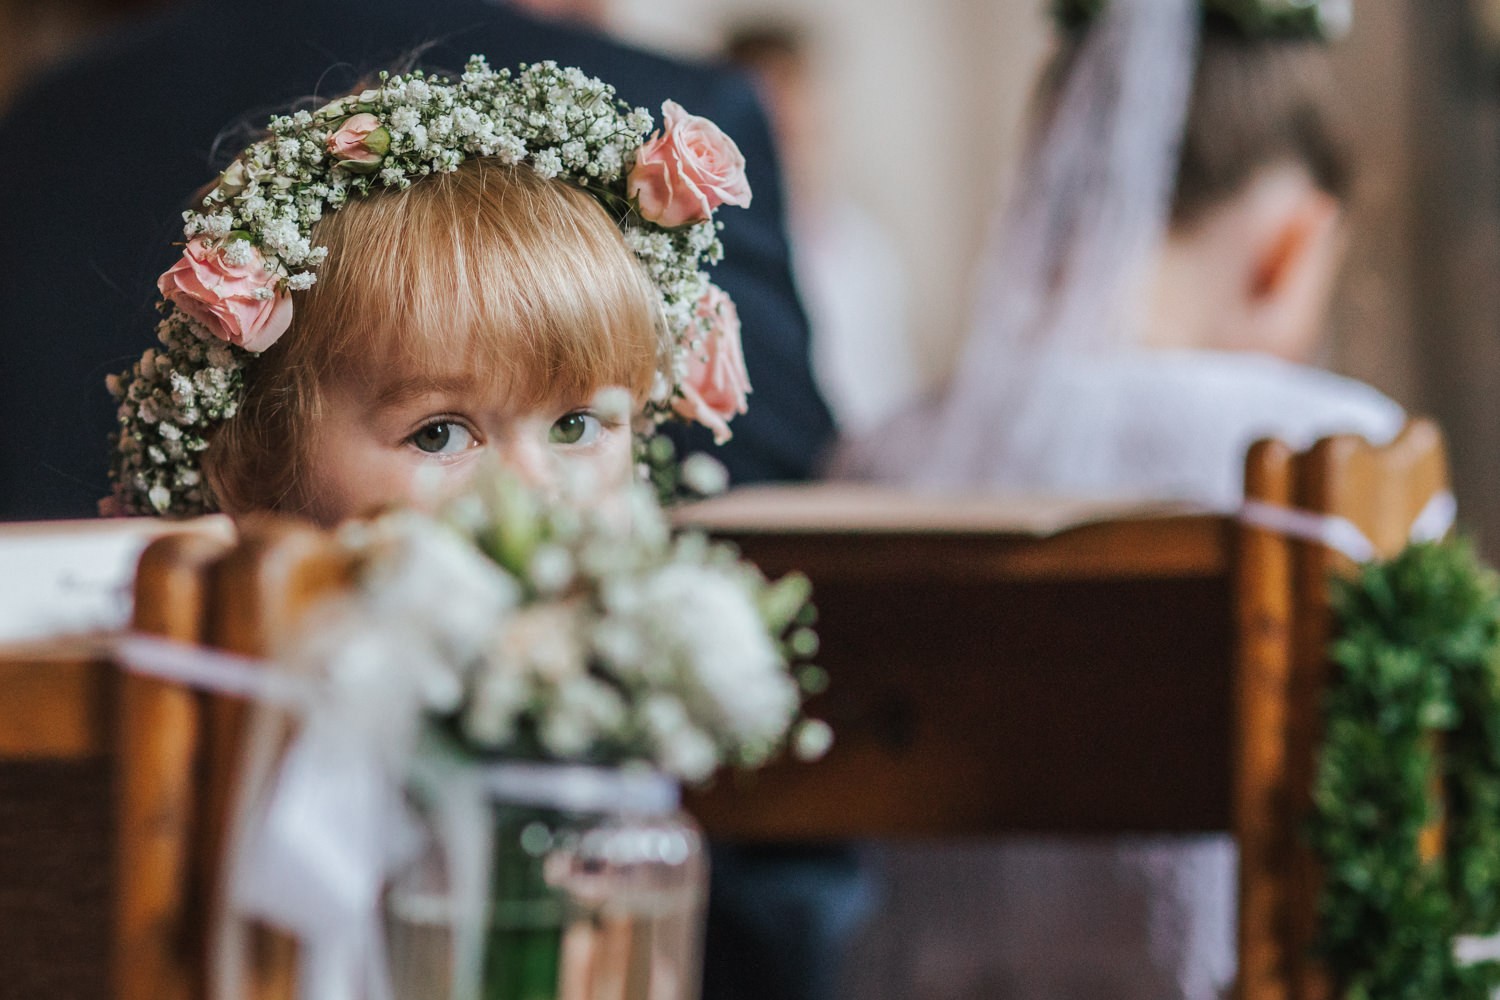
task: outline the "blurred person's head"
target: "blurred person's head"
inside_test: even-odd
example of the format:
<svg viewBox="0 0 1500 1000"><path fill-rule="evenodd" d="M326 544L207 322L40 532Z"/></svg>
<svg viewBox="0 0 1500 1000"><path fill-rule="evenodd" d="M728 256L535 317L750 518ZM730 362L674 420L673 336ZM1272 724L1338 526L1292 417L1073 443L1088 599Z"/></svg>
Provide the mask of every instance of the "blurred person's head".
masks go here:
<svg viewBox="0 0 1500 1000"><path fill-rule="evenodd" d="M817 158L823 138L810 64L811 58L807 32L792 22L756 20L734 28L728 33L723 52L726 60L750 76L767 111L788 174L794 186L810 183L817 172Z"/></svg>
<svg viewBox="0 0 1500 1000"><path fill-rule="evenodd" d="M606 30L608 26L608 12L605 0L503 0L510 6L523 12L543 19L580 25L600 31Z"/></svg>
<svg viewBox="0 0 1500 1000"><path fill-rule="evenodd" d="M1154 277L1143 335L1146 346L1255 351L1306 362L1317 352L1345 244L1343 220L1352 182L1351 153L1340 120L1328 45L1312 38L1248 37L1238 28L1210 15L1203 28L1164 247ZM1065 80L1083 37L1077 31L1066 36L1042 89L1043 108L1049 107Z"/></svg>

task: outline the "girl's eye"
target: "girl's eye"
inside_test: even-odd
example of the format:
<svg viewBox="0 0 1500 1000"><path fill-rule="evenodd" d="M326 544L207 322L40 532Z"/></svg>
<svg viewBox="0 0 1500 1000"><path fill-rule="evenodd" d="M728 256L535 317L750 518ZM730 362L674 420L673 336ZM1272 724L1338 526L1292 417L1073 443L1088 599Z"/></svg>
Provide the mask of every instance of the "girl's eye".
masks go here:
<svg viewBox="0 0 1500 1000"><path fill-rule="evenodd" d="M455 421L436 421L421 428L408 439L409 443L424 453L435 455L450 455L459 453L473 446L473 435L461 424Z"/></svg>
<svg viewBox="0 0 1500 1000"><path fill-rule="evenodd" d="M596 442L602 431L602 424L598 417L586 411L575 411L564 415L551 426L548 439L550 444L587 446Z"/></svg>

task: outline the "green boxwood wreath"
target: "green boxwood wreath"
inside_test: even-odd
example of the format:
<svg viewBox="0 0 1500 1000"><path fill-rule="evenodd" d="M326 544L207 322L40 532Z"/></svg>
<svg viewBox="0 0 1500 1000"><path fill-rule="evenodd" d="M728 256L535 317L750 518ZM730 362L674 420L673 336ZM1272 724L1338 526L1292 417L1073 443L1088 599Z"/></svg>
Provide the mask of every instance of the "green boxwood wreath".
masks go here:
<svg viewBox="0 0 1500 1000"><path fill-rule="evenodd" d="M1326 700L1324 740L1315 779L1311 842L1324 868L1319 952L1347 1000L1486 1000L1500 984L1500 963L1460 964L1454 952L1455 937L1493 934L1500 930L1500 580L1462 540L1411 546L1399 556L1332 582L1337 636L1330 649L1333 668ZM1419 837L1446 807L1444 857L1425 863L1419 856ZM1444 802L1435 802L1433 777L1440 766Z"/></svg>

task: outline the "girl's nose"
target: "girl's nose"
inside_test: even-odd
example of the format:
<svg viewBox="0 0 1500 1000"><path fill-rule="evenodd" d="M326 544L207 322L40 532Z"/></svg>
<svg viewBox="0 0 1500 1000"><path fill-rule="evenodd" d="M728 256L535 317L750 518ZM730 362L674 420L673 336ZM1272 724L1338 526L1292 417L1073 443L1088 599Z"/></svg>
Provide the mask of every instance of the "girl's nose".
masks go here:
<svg viewBox="0 0 1500 1000"><path fill-rule="evenodd" d="M504 436L496 443L501 462L526 485L532 489L547 490L553 487L555 477L551 457L544 441L534 432L535 428L521 427L515 432Z"/></svg>

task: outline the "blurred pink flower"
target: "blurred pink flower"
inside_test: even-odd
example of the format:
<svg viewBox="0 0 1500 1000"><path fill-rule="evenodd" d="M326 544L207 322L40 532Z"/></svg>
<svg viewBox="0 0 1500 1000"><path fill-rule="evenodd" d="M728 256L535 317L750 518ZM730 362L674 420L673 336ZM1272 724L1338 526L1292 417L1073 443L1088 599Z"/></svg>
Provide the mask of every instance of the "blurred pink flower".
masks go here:
<svg viewBox="0 0 1500 1000"><path fill-rule="evenodd" d="M712 430L716 443L722 444L732 437L728 422L735 416L747 411L747 396L751 390L741 342L741 326L733 300L717 286L710 285L697 304L697 314L709 327L702 342L689 353L687 373L681 386L682 396L674 402L674 410L683 417L698 421Z"/></svg>

